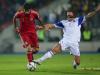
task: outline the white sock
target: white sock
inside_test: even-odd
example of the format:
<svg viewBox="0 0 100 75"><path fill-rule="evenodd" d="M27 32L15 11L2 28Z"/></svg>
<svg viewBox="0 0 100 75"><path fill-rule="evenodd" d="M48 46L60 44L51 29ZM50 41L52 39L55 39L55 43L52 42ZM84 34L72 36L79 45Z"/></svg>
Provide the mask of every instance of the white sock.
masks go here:
<svg viewBox="0 0 100 75"><path fill-rule="evenodd" d="M74 59L73 64L73 65L77 65Z"/></svg>
<svg viewBox="0 0 100 75"><path fill-rule="evenodd" d="M54 55L52 51L48 51L48 52L44 54L41 58L37 59L36 61L40 63L44 61L49 58L50 58Z"/></svg>

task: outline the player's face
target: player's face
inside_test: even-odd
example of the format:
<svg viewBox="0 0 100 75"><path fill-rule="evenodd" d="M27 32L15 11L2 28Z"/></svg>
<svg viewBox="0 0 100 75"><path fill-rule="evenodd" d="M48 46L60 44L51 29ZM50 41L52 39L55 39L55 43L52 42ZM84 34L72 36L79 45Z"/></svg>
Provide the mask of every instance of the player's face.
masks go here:
<svg viewBox="0 0 100 75"><path fill-rule="evenodd" d="M29 14L30 13L29 9L28 11L25 11L25 14Z"/></svg>
<svg viewBox="0 0 100 75"><path fill-rule="evenodd" d="M74 18L74 13L70 11L71 12L67 12L67 18Z"/></svg>

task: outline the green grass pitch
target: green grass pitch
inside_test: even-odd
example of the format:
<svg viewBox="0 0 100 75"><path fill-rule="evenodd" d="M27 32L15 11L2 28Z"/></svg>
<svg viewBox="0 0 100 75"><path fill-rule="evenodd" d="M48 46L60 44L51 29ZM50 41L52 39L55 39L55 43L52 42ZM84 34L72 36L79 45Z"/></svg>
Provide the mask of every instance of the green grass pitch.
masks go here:
<svg viewBox="0 0 100 75"><path fill-rule="evenodd" d="M80 69L74 70L72 66L72 59L73 59L71 55L67 54L62 54L56 55L51 59L47 60L41 64L41 65L37 67L36 71L32 72L31 72L26 69L27 59L26 61L26 57L23 53L22 56L20 53L19 55L15 54L16 55L12 54L14 55L0 55L0 75L100 75L100 70L84 70ZM87 67L96 68L100 68L100 54L81 54L81 64L79 68L84 67L89 68ZM39 55L36 55L36 58L38 58L42 55L37 54Z"/></svg>

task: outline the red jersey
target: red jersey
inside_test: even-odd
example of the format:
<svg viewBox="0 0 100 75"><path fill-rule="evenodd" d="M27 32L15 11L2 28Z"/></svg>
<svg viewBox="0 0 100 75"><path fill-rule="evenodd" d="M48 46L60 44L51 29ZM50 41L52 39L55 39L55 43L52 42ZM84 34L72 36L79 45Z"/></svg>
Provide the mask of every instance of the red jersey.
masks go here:
<svg viewBox="0 0 100 75"><path fill-rule="evenodd" d="M20 22L20 27L19 28L21 33L31 32L32 33L36 33L36 30L35 19L39 19L39 15L36 11L32 10L30 10L28 14L24 14L26 13L24 11L20 11L15 14L15 18L18 18Z"/></svg>

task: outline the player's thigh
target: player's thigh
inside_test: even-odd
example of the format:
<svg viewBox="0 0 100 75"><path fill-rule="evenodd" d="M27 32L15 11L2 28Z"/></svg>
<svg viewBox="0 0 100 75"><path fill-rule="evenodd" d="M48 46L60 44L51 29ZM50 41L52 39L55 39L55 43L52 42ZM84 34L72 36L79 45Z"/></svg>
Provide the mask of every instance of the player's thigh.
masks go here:
<svg viewBox="0 0 100 75"><path fill-rule="evenodd" d="M65 41L67 40L63 39L58 43L61 45L61 50L63 51L67 50L65 49L69 47L69 43Z"/></svg>
<svg viewBox="0 0 100 75"><path fill-rule="evenodd" d="M61 52L61 45L58 43L52 48L52 52L55 54Z"/></svg>
<svg viewBox="0 0 100 75"><path fill-rule="evenodd" d="M77 44L71 44L70 47L71 53L75 56L80 56L80 54L79 45Z"/></svg>
<svg viewBox="0 0 100 75"><path fill-rule="evenodd" d="M27 47L29 45L30 41L28 34L24 33L20 34L21 36L20 40L21 38L23 42L23 46L24 45Z"/></svg>
<svg viewBox="0 0 100 75"><path fill-rule="evenodd" d="M37 34L33 33L30 34L31 47L35 49L35 50L39 50L39 46Z"/></svg>

